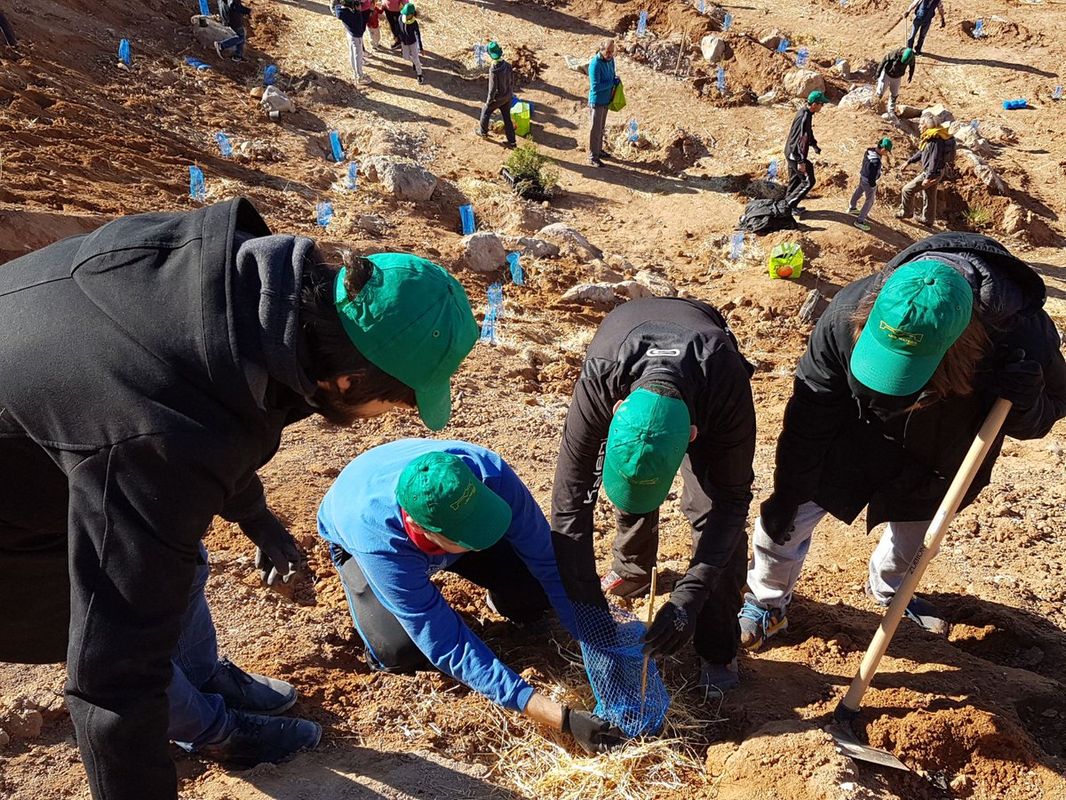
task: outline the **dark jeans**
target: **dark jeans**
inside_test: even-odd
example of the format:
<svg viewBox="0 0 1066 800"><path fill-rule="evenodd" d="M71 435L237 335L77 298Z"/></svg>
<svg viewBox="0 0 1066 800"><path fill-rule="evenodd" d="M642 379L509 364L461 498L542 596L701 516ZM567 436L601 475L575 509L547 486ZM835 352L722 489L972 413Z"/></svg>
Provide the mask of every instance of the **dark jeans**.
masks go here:
<svg viewBox="0 0 1066 800"><path fill-rule="evenodd" d="M491 116L494 111L499 110L503 118L505 133L507 142L514 145L516 141L516 135L512 117L510 113L511 103L511 97L490 103L484 103L479 122L481 133L487 135Z"/></svg>
<svg viewBox="0 0 1066 800"><path fill-rule="evenodd" d="M811 190L815 183L815 174L812 162L808 160L801 162L795 162L788 160L789 180L786 191L785 200L792 207L798 206ZM806 169L805 173L800 172L798 168L799 163L805 164Z"/></svg>
<svg viewBox="0 0 1066 800"><path fill-rule="evenodd" d="M399 25L400 13L385 10L385 15L391 32L394 38L394 45L400 42L400 29Z"/></svg>
<svg viewBox="0 0 1066 800"><path fill-rule="evenodd" d="M397 619L383 606L369 585L356 559L338 545L329 543L329 552L342 581L354 625L366 648L368 661L372 667L389 672L406 673L429 668L428 662ZM494 606L505 617L517 623L533 622L540 618L549 607L549 601L543 589L508 543L502 540L487 550L463 554L447 571L461 576L488 591Z"/></svg>
<svg viewBox="0 0 1066 800"><path fill-rule="evenodd" d="M0 11L0 32L2 32L7 45L10 46L15 46L17 42L14 32L4 14Z"/></svg>
<svg viewBox="0 0 1066 800"><path fill-rule="evenodd" d="M742 604L742 590L745 582L747 565L747 539L741 535L737 545L727 559L716 582L711 588L697 622L694 644L697 653L713 664L725 664L736 656L739 637L739 623L737 616ZM613 547L614 559L613 569L622 577L648 581L657 556L659 532L659 513L657 509L645 515L627 514L616 510L618 529ZM682 509L693 527L694 547L698 529L702 530L712 507L711 500L702 489L686 455L681 468L683 482Z"/></svg>
<svg viewBox="0 0 1066 800"><path fill-rule="evenodd" d="M927 19L923 19L916 17L913 21L911 31L907 43L907 47L912 48L919 54L921 54L926 36L933 20L932 15Z"/></svg>
<svg viewBox="0 0 1066 800"><path fill-rule="evenodd" d="M220 47L223 51L231 49L235 49L234 56L238 58L243 57L244 49L246 41L246 30L243 27L234 29L235 36L225 39L220 43Z"/></svg>

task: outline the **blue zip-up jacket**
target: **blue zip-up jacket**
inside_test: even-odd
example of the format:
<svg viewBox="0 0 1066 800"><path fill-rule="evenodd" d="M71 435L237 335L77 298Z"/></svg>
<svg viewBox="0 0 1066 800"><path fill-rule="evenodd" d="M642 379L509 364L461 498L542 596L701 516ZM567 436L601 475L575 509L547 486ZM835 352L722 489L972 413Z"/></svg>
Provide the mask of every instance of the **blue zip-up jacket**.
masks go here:
<svg viewBox="0 0 1066 800"><path fill-rule="evenodd" d="M605 106L610 103L616 82L615 77L615 59L603 59L598 51L589 62L588 71L590 81L589 106Z"/></svg>
<svg viewBox="0 0 1066 800"><path fill-rule="evenodd" d="M876 186L881 174L882 166L882 160L877 147L871 147L866 150L864 155L860 173L860 179L862 183L871 186Z"/></svg>
<svg viewBox="0 0 1066 800"><path fill-rule="evenodd" d="M379 602L397 618L412 640L436 668L510 710L524 711L534 689L498 658L447 603L429 577L459 560L462 554L429 555L417 547L404 530L395 491L402 471L413 459L430 452L447 452L462 458L473 473L512 508L512 523L504 536L546 592L562 623L576 637L573 608L563 589L554 554L548 522L526 487L499 455L485 448L459 441L405 439L379 446L359 456L344 469L323 499L318 512L319 535L353 555Z"/></svg>

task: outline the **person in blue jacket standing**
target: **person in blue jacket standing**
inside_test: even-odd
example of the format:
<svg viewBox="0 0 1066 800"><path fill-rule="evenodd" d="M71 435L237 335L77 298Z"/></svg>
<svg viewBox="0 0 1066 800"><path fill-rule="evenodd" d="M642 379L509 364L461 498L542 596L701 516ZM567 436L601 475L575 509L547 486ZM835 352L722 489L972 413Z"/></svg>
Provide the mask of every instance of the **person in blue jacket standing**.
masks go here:
<svg viewBox="0 0 1066 800"><path fill-rule="evenodd" d="M597 167L602 167L604 129L609 106L615 87L619 81L616 77L614 57L615 51L615 39L606 36L601 42L598 51L591 59L588 66L589 83L589 103L591 122L589 149L589 163Z"/></svg>
<svg viewBox="0 0 1066 800"><path fill-rule="evenodd" d="M460 575L487 590L488 608L520 625L538 621L550 604L571 634L575 633L574 611L563 588L554 555L549 524L526 487L497 453L462 441L407 439L384 444L359 456L344 469L321 503L318 514L318 532L328 542L330 555L340 575L356 630L365 645L368 664L386 672L410 672L432 666L505 707L572 736L588 752L601 752L622 742L623 733L592 713L564 706L539 693L495 656L447 603L429 577L442 569Z"/></svg>
<svg viewBox="0 0 1066 800"><path fill-rule="evenodd" d="M946 23L942 4L942 0L914 0L905 13L905 17L913 12L914 16L911 29L907 42L907 48L913 48L915 55L922 55L925 39L933 20L934 14L939 14L940 27L944 28Z"/></svg>

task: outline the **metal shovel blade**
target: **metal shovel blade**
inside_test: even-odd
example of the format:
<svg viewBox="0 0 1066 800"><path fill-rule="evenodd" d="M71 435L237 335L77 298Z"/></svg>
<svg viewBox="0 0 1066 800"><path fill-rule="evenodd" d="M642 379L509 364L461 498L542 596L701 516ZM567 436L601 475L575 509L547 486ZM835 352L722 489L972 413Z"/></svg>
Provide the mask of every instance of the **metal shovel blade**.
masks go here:
<svg viewBox="0 0 1066 800"><path fill-rule="evenodd" d="M835 722L827 726L826 730L833 737L840 753L855 760L862 761L885 767L906 771L911 770L893 754L881 749L860 743L849 725Z"/></svg>

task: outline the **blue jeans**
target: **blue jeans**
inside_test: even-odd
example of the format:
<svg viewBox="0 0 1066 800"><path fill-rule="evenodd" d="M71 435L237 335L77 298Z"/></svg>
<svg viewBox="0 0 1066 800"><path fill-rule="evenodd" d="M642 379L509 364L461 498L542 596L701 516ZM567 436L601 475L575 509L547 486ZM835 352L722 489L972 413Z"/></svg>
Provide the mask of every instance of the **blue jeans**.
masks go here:
<svg viewBox="0 0 1066 800"><path fill-rule="evenodd" d="M243 57L245 42L246 44L246 33L244 27L240 28L233 28L235 35L222 41L220 45L221 50L235 49L235 57Z"/></svg>
<svg viewBox="0 0 1066 800"><path fill-rule="evenodd" d="M205 594L205 587L209 576L208 555L206 548L200 544L200 559L182 622L182 627L172 659L172 679L167 691L169 710L168 738L191 750L203 744L220 740L226 732L228 713L222 697L216 694L204 694L199 689L214 673L218 666L217 638Z"/></svg>

